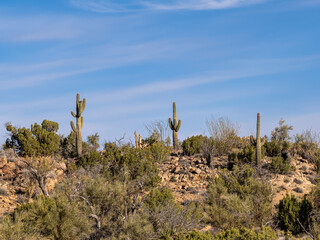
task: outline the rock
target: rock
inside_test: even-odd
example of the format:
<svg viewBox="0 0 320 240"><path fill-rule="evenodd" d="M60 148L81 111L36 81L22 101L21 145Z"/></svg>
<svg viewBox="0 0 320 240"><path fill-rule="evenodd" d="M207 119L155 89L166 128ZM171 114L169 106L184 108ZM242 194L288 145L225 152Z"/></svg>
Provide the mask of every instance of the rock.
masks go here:
<svg viewBox="0 0 320 240"><path fill-rule="evenodd" d="M198 168L190 168L189 171L193 174L200 174L202 171Z"/></svg>
<svg viewBox="0 0 320 240"><path fill-rule="evenodd" d="M172 173L176 173L176 174L182 169L178 166L177 166L173 169Z"/></svg>
<svg viewBox="0 0 320 240"><path fill-rule="evenodd" d="M7 164L7 157L3 154L1 155L0 156L0 168L2 168L6 165L4 164Z"/></svg>
<svg viewBox="0 0 320 240"><path fill-rule="evenodd" d="M15 163L11 162L7 162L9 163L6 163L2 169L3 177L5 179L11 179L15 178L17 174L16 173L16 167Z"/></svg>
<svg viewBox="0 0 320 240"><path fill-rule="evenodd" d="M304 192L302 188L298 187L297 187L293 189L292 190L298 193L303 193Z"/></svg>

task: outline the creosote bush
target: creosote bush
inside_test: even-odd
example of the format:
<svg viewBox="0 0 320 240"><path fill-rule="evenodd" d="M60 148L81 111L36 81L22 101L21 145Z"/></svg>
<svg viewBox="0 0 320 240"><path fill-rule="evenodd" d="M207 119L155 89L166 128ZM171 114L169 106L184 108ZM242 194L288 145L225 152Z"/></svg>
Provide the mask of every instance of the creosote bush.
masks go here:
<svg viewBox="0 0 320 240"><path fill-rule="evenodd" d="M282 155L277 157L273 157L272 160L272 161L269 166L269 169L274 172L280 174L288 174L292 171L294 171L296 170L294 166L292 165L291 164L291 156L287 153L282 153Z"/></svg>
<svg viewBox="0 0 320 240"><path fill-rule="evenodd" d="M239 166L234 166L233 171L229 171L225 169L218 171L218 176L213 178L210 182L207 189L206 211L209 217L208 221L215 227L223 229L228 229L234 227L248 227L261 226L270 220L272 208L271 195L272 197L272 190L270 184L265 180L257 175L256 171L246 164Z"/></svg>
<svg viewBox="0 0 320 240"><path fill-rule="evenodd" d="M182 142L182 146L184 154L185 154L189 156L203 152L202 151L202 146L204 141L206 137L205 137L201 135L196 135L198 136L193 136L186 139Z"/></svg>

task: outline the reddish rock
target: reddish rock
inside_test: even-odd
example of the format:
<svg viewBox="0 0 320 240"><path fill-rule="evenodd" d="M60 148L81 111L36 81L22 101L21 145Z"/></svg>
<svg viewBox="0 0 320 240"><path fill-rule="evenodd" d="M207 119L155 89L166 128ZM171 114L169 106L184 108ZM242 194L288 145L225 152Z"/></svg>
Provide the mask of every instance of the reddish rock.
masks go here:
<svg viewBox="0 0 320 240"><path fill-rule="evenodd" d="M3 179L11 179L15 178L17 174L16 170L17 170L15 163L11 162L7 162L9 163L6 163L2 169Z"/></svg>
<svg viewBox="0 0 320 240"><path fill-rule="evenodd" d="M1 155L3 156L0 156L0 168L2 168L6 165L4 164L7 164L7 159L5 155Z"/></svg>

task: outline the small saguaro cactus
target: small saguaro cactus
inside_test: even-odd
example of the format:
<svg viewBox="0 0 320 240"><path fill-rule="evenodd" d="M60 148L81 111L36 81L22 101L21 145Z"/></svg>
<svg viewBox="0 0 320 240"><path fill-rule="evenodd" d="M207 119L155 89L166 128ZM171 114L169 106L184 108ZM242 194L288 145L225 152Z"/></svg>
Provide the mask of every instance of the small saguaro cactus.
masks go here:
<svg viewBox="0 0 320 240"><path fill-rule="evenodd" d="M71 112L72 116L76 118L76 127L73 121L70 122L72 130L76 133L76 141L77 155L79 158L82 154L82 132L83 122L83 118L81 115L84 110L85 110L86 105L86 101L85 97L81 102L80 98L80 94L78 93L77 92L76 103L76 115L72 110Z"/></svg>
<svg viewBox="0 0 320 240"><path fill-rule="evenodd" d="M173 132L173 146L174 150L178 150L178 132L180 128L181 124L181 120L180 120L177 122L176 104L174 101L173 103L173 122L170 117L169 120L169 125L171 129Z"/></svg>
<svg viewBox="0 0 320 240"><path fill-rule="evenodd" d="M142 145L141 135L139 133L139 138L136 131L134 132L135 138L136 149L137 148L141 148L142 146Z"/></svg>
<svg viewBox="0 0 320 240"><path fill-rule="evenodd" d="M265 138L264 137L261 141L260 134L260 113L257 113L257 123L256 138L255 138L251 136L250 139L252 145L256 146L256 164L258 167L261 163L262 156L261 151L261 146L263 146L265 142Z"/></svg>

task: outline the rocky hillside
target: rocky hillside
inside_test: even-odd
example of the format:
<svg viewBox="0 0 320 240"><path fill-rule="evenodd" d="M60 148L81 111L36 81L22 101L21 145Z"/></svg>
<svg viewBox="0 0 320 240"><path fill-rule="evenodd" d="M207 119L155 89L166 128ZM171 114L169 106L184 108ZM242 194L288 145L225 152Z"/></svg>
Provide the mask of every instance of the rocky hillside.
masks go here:
<svg viewBox="0 0 320 240"><path fill-rule="evenodd" d="M181 203L192 200L201 201L203 200L206 193L206 189L209 179L215 175L218 168L225 168L227 165L227 156L223 156L219 158L213 158L209 167L204 158L199 155L191 156L183 156L181 154L172 154L167 162L158 165L160 171L160 175L162 180L161 185L169 187L172 191L177 201ZM312 164L301 158L293 158L292 163L296 170L287 175L275 174L267 170L267 164L272 160L266 157L264 166L262 168L267 178L273 186L274 195L273 200L274 204L278 204L279 202L287 192L301 197L310 192L312 187L316 182L317 175Z"/></svg>
<svg viewBox="0 0 320 240"><path fill-rule="evenodd" d="M207 184L210 178L215 176L218 168L225 168L227 163L227 157L213 158L209 167L206 161L201 155L189 156L183 156L181 152L177 154L172 153L166 162L158 164L159 174L161 178L161 185L169 187L173 192L175 199L182 204L189 201L203 201L205 197ZM0 155L0 216L13 211L19 204L26 201L39 191L32 187L35 183L28 182L26 177L27 171L27 165L20 161L17 161L16 157L12 151L2 151ZM312 187L316 182L317 175L312 164L301 158L293 159L292 163L297 169L288 175L273 174L265 168L270 159L265 157L265 166L263 166L267 178L273 186L274 195L273 200L274 204L278 204L286 192L295 194L297 196L302 196L309 193ZM63 169L65 166L55 168L53 176L47 185L48 191L53 188L55 183L64 176Z"/></svg>

